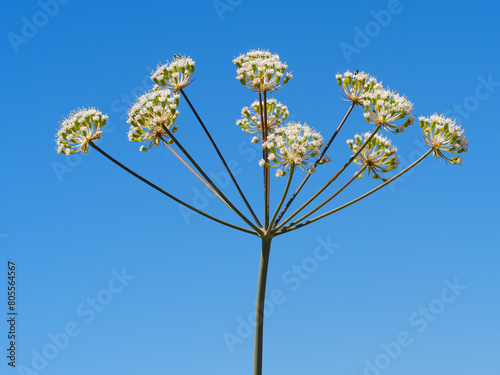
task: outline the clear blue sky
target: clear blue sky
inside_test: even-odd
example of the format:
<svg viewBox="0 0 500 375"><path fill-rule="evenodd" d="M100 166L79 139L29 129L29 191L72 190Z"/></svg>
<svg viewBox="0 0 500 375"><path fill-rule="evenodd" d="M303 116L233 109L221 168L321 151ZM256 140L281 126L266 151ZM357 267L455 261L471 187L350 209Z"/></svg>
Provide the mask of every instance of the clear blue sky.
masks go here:
<svg viewBox="0 0 500 375"><path fill-rule="evenodd" d="M261 174L248 136L235 126L242 107L250 104L256 97L237 82L232 58L253 48L269 49L287 62L295 77L273 96L288 106L293 120L307 123L328 137L349 107L341 98L334 75L347 69L367 71L414 102L416 116L442 113L459 118L471 142L460 167L429 157L402 181L323 221L273 240L267 293L275 290L275 301L269 303L265 329L264 374L365 375L499 374L500 247L498 243L499 213L496 142L500 137L497 108L500 92L498 5L494 2L381 1L301 2L248 0L120 2L61 0L5 2L0 5L2 148L0 219L0 350L7 350L7 260L14 260L18 268L17 369L11 369L2 354L0 374L125 374L239 375L252 373L253 341L242 322L253 312L260 251L259 239L218 225L195 214L186 218L177 205L128 175L95 152L71 158L55 154L55 133L59 123L74 107L96 106L110 117L101 147L124 163L166 189L213 214L239 224L238 219L214 199L203 198L203 187L164 149L143 153L127 139L126 111L133 99L151 87L150 71L176 53L190 55L196 62L195 82L186 90L226 157L238 164L238 179L258 213L262 213ZM212 175L223 170L186 104L181 101L178 137ZM352 114L329 153L334 162L318 170L302 194L304 200L343 164L350 152L344 140L369 129L359 110ZM420 128L414 126L393 138L404 164L422 152ZM376 180L362 178L328 207L333 207L376 186ZM332 252L325 260L313 261L324 243ZM241 342L227 346L223 335L241 337ZM242 207L233 189L227 186L222 189ZM273 182L276 194L284 182ZM299 277L295 266L308 270Z"/></svg>

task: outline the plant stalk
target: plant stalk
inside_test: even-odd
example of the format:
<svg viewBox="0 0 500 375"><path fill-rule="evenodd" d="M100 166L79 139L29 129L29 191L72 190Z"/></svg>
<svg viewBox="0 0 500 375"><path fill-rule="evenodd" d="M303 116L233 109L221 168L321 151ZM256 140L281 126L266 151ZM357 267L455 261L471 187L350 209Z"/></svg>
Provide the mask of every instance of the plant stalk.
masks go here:
<svg viewBox="0 0 500 375"><path fill-rule="evenodd" d="M234 212L251 227L256 231L260 230L256 225L249 220L246 216L242 214L222 192L190 155L184 148L169 129L165 125L161 125L167 134L181 151L188 159L193 165L213 188L216 192L213 193L218 197ZM167 143L162 136L160 137L165 144Z"/></svg>
<svg viewBox="0 0 500 375"><path fill-rule="evenodd" d="M355 106L355 103L352 103L349 109L341 122L320 155L316 161L315 166L322 160L326 152L331 145L333 141L336 137L342 127ZM279 223L283 216L303 187L312 174L313 173L309 172L286 204L276 221L275 226Z"/></svg>
<svg viewBox="0 0 500 375"><path fill-rule="evenodd" d="M294 226L287 226L276 231L275 235L282 234L297 229L321 219L345 208L365 198L379 190L404 174L414 167L429 155L433 150L431 147L427 152L405 169L396 175L386 181L377 187L355 199L332 210L327 212L307 221Z"/></svg>
<svg viewBox="0 0 500 375"><path fill-rule="evenodd" d="M271 242L271 238L262 238L262 245L261 258L259 270L257 293L255 327L254 359L254 375L262 375L263 349L263 336L264 314L265 295L269 260Z"/></svg>
<svg viewBox="0 0 500 375"><path fill-rule="evenodd" d="M114 163L132 175L153 188L175 201L180 204L190 209L195 212L200 214L212 220L224 225L241 231L249 234L258 235L257 231L254 231L232 224L217 218L202 211L186 203L180 199L167 192L143 177L139 175L112 157L101 149L91 141L87 143L97 151Z"/></svg>
<svg viewBox="0 0 500 375"><path fill-rule="evenodd" d="M352 162L357 157L379 130L382 125L380 124L375 127L374 130L361 146L356 153L354 153L351 157L337 173L317 192L308 200L301 206L295 211L283 222L276 228L277 230L283 227L287 223L301 211L321 194L327 187L337 179L340 175Z"/></svg>
<svg viewBox="0 0 500 375"><path fill-rule="evenodd" d="M257 217L246 198L235 178L216 144L205 125L192 104L183 90L181 88L180 92L188 104L210 141L220 159L229 175L232 181L241 197L248 209L257 225L260 227L261 225Z"/></svg>

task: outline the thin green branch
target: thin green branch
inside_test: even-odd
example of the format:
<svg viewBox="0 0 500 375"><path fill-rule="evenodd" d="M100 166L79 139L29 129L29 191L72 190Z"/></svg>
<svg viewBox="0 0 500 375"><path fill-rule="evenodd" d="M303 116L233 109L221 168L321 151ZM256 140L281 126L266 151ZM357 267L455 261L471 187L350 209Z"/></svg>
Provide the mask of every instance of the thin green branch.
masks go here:
<svg viewBox="0 0 500 375"><path fill-rule="evenodd" d="M276 209L270 221L271 225L274 226L274 222L278 213L281 208L288 193L291 182L293 177L294 169L295 171L295 166L293 163L290 169L288 180L282 197L277 208Z"/></svg>
<svg viewBox="0 0 500 375"><path fill-rule="evenodd" d="M292 227L297 224L301 222L308 217L321 208L333 199L349 185L361 174L365 171L366 167L365 165L364 167L357 171L346 183L327 199L315 208L300 218L289 224L288 227Z"/></svg>
<svg viewBox="0 0 500 375"><path fill-rule="evenodd" d="M333 141L336 137L340 130L343 126L355 105L355 103L352 103L349 109L343 119L330 139L328 143L324 148L321 154L315 162L315 167L322 160L326 152L331 145ZM275 225L277 225L303 187L312 174L312 172L308 172L304 179L294 193L285 206L277 219Z"/></svg>
<svg viewBox="0 0 500 375"><path fill-rule="evenodd" d="M203 170L196 162L187 151L180 143L173 134L166 126L162 124L163 128L167 134L181 151L206 180L215 190L218 193L215 195L221 197L224 203L234 212L250 226L255 230L259 232L259 228L253 223L235 207L232 203L222 192ZM162 142L167 142L161 136Z"/></svg>
<svg viewBox="0 0 500 375"><path fill-rule="evenodd" d="M265 229L268 230L270 222L269 221L269 216L270 194L270 173L269 168L264 167L264 193L265 197L264 201L265 207ZM262 119L263 117L262 128L262 134L263 142L267 141L268 128L267 117L267 93L268 92L264 91L264 101L263 106L261 99L259 91L259 99L260 103L263 108L263 112ZM264 160L267 164L268 160L268 150L266 146L263 150Z"/></svg>
<svg viewBox="0 0 500 375"><path fill-rule="evenodd" d="M225 168L237 190L248 209L256 223L259 227L262 226L242 191L233 174L226 162L215 142L192 104L183 90L181 89L180 91L186 101L206 134Z"/></svg>
<svg viewBox="0 0 500 375"><path fill-rule="evenodd" d="M417 160L405 169L396 175L386 181L377 187L355 199L349 202L334 209L316 217L310 220L297 225L293 227L287 226L276 232L275 235L279 235L303 227L334 213L347 207L365 198L379 190L401 176L414 167L429 155L433 151L432 147Z"/></svg>
<svg viewBox="0 0 500 375"><path fill-rule="evenodd" d="M227 205L227 203L217 192L210 184L206 181L187 163L170 145L164 138L160 136L160 138L164 144L181 162L185 167L189 170L217 197L223 202Z"/></svg>
<svg viewBox="0 0 500 375"><path fill-rule="evenodd" d="M162 189L136 173L112 157L101 149L91 141L88 144L104 156L117 165L132 175L163 194L180 204L190 209L195 212L221 224L243 232L259 236L257 232L227 222L217 218L202 211L188 204L176 197Z"/></svg>
<svg viewBox="0 0 500 375"><path fill-rule="evenodd" d="M316 193L308 200L293 213L280 225L275 229L278 230L281 228L301 211L314 200L332 183L336 180L339 176L352 162L361 152L371 140L381 127L383 125L379 124L375 128L369 137L365 139L365 141L357 151L351 157L344 165L325 185Z"/></svg>

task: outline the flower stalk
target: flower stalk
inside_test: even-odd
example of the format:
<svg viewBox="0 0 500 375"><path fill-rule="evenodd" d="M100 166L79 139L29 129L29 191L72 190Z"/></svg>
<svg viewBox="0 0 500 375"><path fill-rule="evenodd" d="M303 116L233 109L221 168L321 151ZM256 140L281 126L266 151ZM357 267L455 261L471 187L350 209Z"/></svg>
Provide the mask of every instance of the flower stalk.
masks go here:
<svg viewBox="0 0 500 375"><path fill-rule="evenodd" d="M182 88L180 91L182 95L188 104L193 113L204 131L217 154L219 158L223 164L233 183L245 204L252 216L258 226L261 226L260 222L244 194L241 189L228 165L219 149L208 130L189 99Z"/></svg>
<svg viewBox="0 0 500 375"><path fill-rule="evenodd" d="M262 242L261 257L259 269L257 292L256 312L255 323L255 339L254 344L255 348L254 353L254 375L262 375L263 349L263 338L265 297L269 259L272 238L262 238Z"/></svg>
<svg viewBox="0 0 500 375"><path fill-rule="evenodd" d="M402 171L391 178L387 180L375 188L355 199L334 209L329 211L314 218L305 222L303 222L294 226L287 226L275 232L275 235L278 235L295 230L310 224L321 219L341 210L369 196L382 188L386 186L407 172L418 164L434 151L431 147L427 152L409 166Z"/></svg>
<svg viewBox="0 0 500 375"><path fill-rule="evenodd" d="M333 134L329 141L316 161L315 164L316 166L322 160L326 152L331 145L334 140L346 121L356 104L354 101L349 108L343 119ZM274 227L278 224L294 200L301 190L312 174L312 172L308 172L299 186L293 194L283 209L274 223Z"/></svg>
<svg viewBox="0 0 500 375"><path fill-rule="evenodd" d="M156 190L165 195L171 199L195 212L212 220L219 223L232 228L240 231L258 236L258 232L232 224L208 214L190 205L178 198L167 192L148 180L141 176L112 157L101 149L91 141L87 144L114 163L118 166Z"/></svg>

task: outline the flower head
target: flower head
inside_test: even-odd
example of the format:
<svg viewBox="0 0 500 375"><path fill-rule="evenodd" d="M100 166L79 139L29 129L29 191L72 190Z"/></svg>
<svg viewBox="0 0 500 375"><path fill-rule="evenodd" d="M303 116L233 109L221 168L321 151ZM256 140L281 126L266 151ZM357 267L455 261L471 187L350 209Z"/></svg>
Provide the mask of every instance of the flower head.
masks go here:
<svg viewBox="0 0 500 375"><path fill-rule="evenodd" d="M433 154L436 158L440 157L454 164L461 164L462 162L460 156L449 158L444 155L442 151L460 154L468 150L467 139L464 135L463 129L452 120L441 115L435 114L427 118L423 116L419 117L420 127L422 128L424 141L431 147L433 148Z"/></svg>
<svg viewBox="0 0 500 375"><path fill-rule="evenodd" d="M324 143L322 136L307 125L293 122L290 122L277 128L267 136L267 141L262 144L269 151L268 160L265 164L266 167L280 167L276 175L280 177L285 175L292 165L297 166L304 170L308 170L314 167L314 163L309 160L320 154L320 150ZM324 161L319 163L324 164Z"/></svg>
<svg viewBox="0 0 500 375"><path fill-rule="evenodd" d="M355 163L365 168L358 176L358 179L362 177L365 171L374 178L386 180L380 177L379 173L385 173L396 168L399 163L396 153L397 153L397 148L391 145L391 140L376 133L368 142L366 146L361 151L354 160ZM354 154L357 153L360 148L371 135L371 133L363 133L364 141L360 135L356 134L353 141L353 138L346 141Z"/></svg>
<svg viewBox="0 0 500 375"><path fill-rule="evenodd" d="M241 127L242 130L248 133L257 133L260 137L262 130L260 112L260 105L258 99L252 103L250 107L244 107L241 112L243 118L237 121L236 124ZM267 127L268 131L272 131L272 129L278 126L288 117L289 113L287 106L284 105L271 98L267 100Z"/></svg>
<svg viewBox="0 0 500 375"><path fill-rule="evenodd" d="M169 90L156 87L154 89L139 97L132 107L128 111L128 118L127 123L131 125L128 134L129 141L140 142L152 141L147 148L141 145L141 151L147 151L150 147L160 144L160 138L166 134L164 127L168 128L174 133L178 127L173 125L179 113L177 106L179 102L180 95Z"/></svg>
<svg viewBox="0 0 500 375"><path fill-rule="evenodd" d="M57 133L57 152L68 155L80 152L87 153L88 149L88 143L94 140L98 140L102 134L102 128L106 123L108 116L102 114L102 112L94 108L87 109L83 108L75 111L71 112L68 118L64 119Z"/></svg>
<svg viewBox="0 0 500 375"><path fill-rule="evenodd" d="M278 89L285 84L293 77L290 72L284 73L288 65L280 61L277 54L274 55L267 51L256 50L252 50L245 54L242 54L233 60L237 68L237 75L236 79L249 89L256 92L273 91Z"/></svg>
<svg viewBox="0 0 500 375"><path fill-rule="evenodd" d="M415 118L410 114L413 109L413 104L403 96L388 89L378 88L370 92L366 92L363 96L363 105L365 110L364 117L368 122L376 125L380 125L385 129L394 133L403 132L407 126L413 124ZM400 120L403 122L395 123Z"/></svg>
<svg viewBox="0 0 500 375"><path fill-rule="evenodd" d="M157 67L156 71L152 73L151 78L155 83L161 86L173 90L175 93L190 84L190 80L195 68L195 62L190 57L180 56L175 56L173 61L165 64Z"/></svg>
<svg viewBox="0 0 500 375"><path fill-rule="evenodd" d="M370 76L364 72L358 72L352 73L348 70L343 74L338 73L336 76L337 81L340 87L345 100L350 101L355 104L362 105L363 101L363 94L382 87L380 82L378 84L376 78Z"/></svg>

